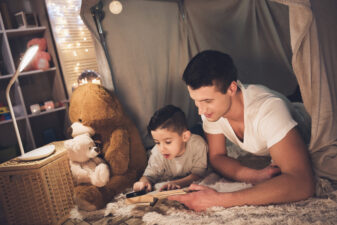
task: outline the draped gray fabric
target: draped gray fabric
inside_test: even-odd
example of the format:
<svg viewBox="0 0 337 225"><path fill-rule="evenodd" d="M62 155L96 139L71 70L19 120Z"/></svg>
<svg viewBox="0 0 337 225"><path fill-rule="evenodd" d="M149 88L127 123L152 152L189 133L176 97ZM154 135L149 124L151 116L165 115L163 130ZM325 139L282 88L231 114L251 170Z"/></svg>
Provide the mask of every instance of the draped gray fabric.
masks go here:
<svg viewBox="0 0 337 225"><path fill-rule="evenodd" d="M306 108L312 117L312 136L310 147L316 173L337 180L336 157L337 153L336 148L336 82L334 65L326 70L326 64L334 61L323 60L319 47L315 23L308 0L276 0L277 2L262 0L194 0L176 1L122 0L123 10L121 14L115 16L108 11L109 0L103 0L105 16L102 22L113 68L112 79L116 93L126 110L136 123L142 135L145 144L148 148L151 144L146 134L146 125L155 110L167 104L173 104L182 108L188 116L190 126L200 120L196 109L188 94L185 86L181 79L183 70L192 56L205 49L215 49L231 54L238 68L240 80L245 83L256 83L263 84L286 95L292 94L297 86L297 78ZM89 0L82 3L81 15L90 30L98 37L95 24L90 13L90 7L98 2L98 0ZM109 73L102 68L103 76L110 77ZM101 47L99 58L104 64ZM334 53L326 56L337 58Z"/></svg>

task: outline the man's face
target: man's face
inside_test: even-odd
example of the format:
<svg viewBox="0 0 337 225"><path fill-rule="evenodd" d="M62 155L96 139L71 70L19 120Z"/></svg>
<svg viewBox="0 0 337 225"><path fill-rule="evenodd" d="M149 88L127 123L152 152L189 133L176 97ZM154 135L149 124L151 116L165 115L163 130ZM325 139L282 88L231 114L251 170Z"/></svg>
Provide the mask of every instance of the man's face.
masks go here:
<svg viewBox="0 0 337 225"><path fill-rule="evenodd" d="M213 122L217 121L221 117L226 117L226 115L229 111L231 107L232 101L229 91L225 94L219 91L216 86L204 86L194 90L188 85L188 89L190 96L194 101L196 106L197 106L199 115L204 115L208 121Z"/></svg>

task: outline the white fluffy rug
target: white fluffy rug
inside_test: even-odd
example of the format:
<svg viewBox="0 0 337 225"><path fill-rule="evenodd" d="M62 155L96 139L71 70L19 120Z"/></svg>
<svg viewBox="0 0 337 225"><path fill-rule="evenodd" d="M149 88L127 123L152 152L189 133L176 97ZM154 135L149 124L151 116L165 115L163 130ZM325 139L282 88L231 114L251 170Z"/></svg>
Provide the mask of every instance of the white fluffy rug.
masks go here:
<svg viewBox="0 0 337 225"><path fill-rule="evenodd" d="M106 224L115 224L108 222L109 218L120 217L129 217L140 218L146 224L153 224L163 225L172 224L176 225L199 224L230 224L241 225L245 224L254 225L273 224L277 225L288 224L293 225L312 224L321 225L337 224L337 191L335 190L318 197L311 198L303 201L293 203L267 206L248 206L227 208L217 207L210 208L206 212L198 213L187 209L179 203L164 199L159 201L153 206L143 206L127 205L124 203L125 195L121 194L115 198L115 202L108 203L106 209L93 212L85 212L73 209L70 217L90 221L99 220L101 223L104 216ZM219 191L228 192L250 187L251 185L243 183L237 183L229 182L215 174L212 173L199 183L209 186Z"/></svg>
<svg viewBox="0 0 337 225"><path fill-rule="evenodd" d="M210 208L205 212L199 213L189 210L183 205L174 201L169 201L166 199L160 200L153 206L144 206L126 205L124 202L125 198L125 194L118 195L113 202L107 204L105 209L92 212L87 212L81 211L75 208L71 211L70 217L79 224L84 220L89 224L126 224L122 222L129 219L139 221L133 224L181 225L196 224L205 224L262 225L266 224L271 225L303 225L307 224L324 225L337 225L337 187L333 188L328 180L317 179L316 190L316 197L293 203L264 206L247 206L227 208L217 207ZM220 177L214 173L211 173L199 183L208 186L225 193L251 187L250 184L230 182ZM257 158L251 155L243 154L239 149L232 146L227 146L232 157L237 158L244 164L251 167L264 167L269 163L269 159L265 159L261 162L261 157ZM156 190L163 183L155 185Z"/></svg>

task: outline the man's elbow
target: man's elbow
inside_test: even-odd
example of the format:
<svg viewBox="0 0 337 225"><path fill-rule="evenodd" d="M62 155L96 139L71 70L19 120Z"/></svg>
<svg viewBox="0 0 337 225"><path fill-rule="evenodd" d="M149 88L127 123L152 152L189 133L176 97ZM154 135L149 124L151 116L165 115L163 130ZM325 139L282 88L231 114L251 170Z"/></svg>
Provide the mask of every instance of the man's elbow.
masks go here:
<svg viewBox="0 0 337 225"><path fill-rule="evenodd" d="M302 198L305 199L312 197L315 193L315 183L313 178L311 177L308 178L302 181L303 182L302 185L302 189L301 194L302 192Z"/></svg>
<svg viewBox="0 0 337 225"><path fill-rule="evenodd" d="M213 166L214 166L216 159L216 157L209 157L209 163Z"/></svg>
<svg viewBox="0 0 337 225"><path fill-rule="evenodd" d="M221 163L218 162L221 161L219 156L217 155L213 156L210 156L209 158L209 162L213 168L216 168L214 169L218 168L219 164L222 165L224 163L219 162Z"/></svg>
<svg viewBox="0 0 337 225"><path fill-rule="evenodd" d="M314 179L310 179L312 180L309 182L308 198L313 196L314 195L316 190L315 189L315 183Z"/></svg>

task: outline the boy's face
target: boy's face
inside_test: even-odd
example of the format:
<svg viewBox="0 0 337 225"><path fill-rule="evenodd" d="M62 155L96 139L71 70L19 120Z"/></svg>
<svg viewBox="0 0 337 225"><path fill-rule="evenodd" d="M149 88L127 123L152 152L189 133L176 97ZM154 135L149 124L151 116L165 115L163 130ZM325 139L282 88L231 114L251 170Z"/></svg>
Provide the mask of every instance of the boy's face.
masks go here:
<svg viewBox="0 0 337 225"><path fill-rule="evenodd" d="M194 90L189 86L187 87L191 98L194 100L196 107L197 105L199 115L204 115L208 121L213 122L217 121L220 117L226 117L226 116L230 110L232 103L232 99L233 93L231 87L227 90L226 94L219 91L217 87L213 85L214 86L204 86Z"/></svg>
<svg viewBox="0 0 337 225"><path fill-rule="evenodd" d="M162 155L167 159L172 159L176 157L181 156L185 151L185 145L188 140L190 136L190 132L188 130L184 131L181 135L176 132L168 130L169 129L160 129L160 128L150 132L151 133L155 143L158 147Z"/></svg>

